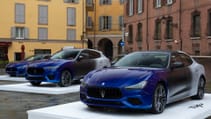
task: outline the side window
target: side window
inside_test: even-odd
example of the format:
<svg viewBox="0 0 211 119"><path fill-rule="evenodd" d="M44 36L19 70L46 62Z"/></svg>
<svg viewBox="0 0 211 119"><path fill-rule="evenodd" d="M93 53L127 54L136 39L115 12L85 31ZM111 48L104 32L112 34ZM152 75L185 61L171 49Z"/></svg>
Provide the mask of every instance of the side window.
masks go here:
<svg viewBox="0 0 211 119"><path fill-rule="evenodd" d="M183 61L186 67L187 66L188 66L192 64L193 63L192 59L188 56L184 54L180 53L182 54L179 54Z"/></svg>
<svg viewBox="0 0 211 119"><path fill-rule="evenodd" d="M89 51L90 60L91 59L99 58L100 57L100 53L93 51Z"/></svg>
<svg viewBox="0 0 211 119"><path fill-rule="evenodd" d="M175 63L176 62L183 62L184 63L180 56L176 54L173 54L171 57L171 64Z"/></svg>
<svg viewBox="0 0 211 119"><path fill-rule="evenodd" d="M89 59L89 53L86 51L82 51L80 55L81 57L82 55L83 59Z"/></svg>

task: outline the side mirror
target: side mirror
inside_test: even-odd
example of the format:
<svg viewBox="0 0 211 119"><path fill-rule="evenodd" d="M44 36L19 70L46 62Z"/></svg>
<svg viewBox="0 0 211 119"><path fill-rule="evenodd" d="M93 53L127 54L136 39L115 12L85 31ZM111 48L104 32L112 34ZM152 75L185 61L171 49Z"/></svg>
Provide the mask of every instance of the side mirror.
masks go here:
<svg viewBox="0 0 211 119"><path fill-rule="evenodd" d="M180 62L175 62L171 65L171 69L179 68L184 67L184 63Z"/></svg>
<svg viewBox="0 0 211 119"><path fill-rule="evenodd" d="M80 60L84 59L84 56L80 55L77 59L78 61L82 61Z"/></svg>

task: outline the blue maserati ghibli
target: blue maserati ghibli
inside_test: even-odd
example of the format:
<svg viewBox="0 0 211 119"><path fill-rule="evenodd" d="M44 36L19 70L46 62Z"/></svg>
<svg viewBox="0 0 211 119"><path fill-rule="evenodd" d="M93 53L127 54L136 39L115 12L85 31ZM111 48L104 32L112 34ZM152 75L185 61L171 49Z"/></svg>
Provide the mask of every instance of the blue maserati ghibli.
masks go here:
<svg viewBox="0 0 211 119"><path fill-rule="evenodd" d="M151 110L152 113L162 113L164 110L167 104L186 98L190 97L194 99L202 99L204 95L204 90L206 81L205 78L205 70L203 66L197 62L184 52L178 51L144 51L142 52L136 52L129 54L122 58L111 67L93 71L87 74L84 78L81 83L80 90L80 97L81 101L90 107L124 108L141 109Z"/></svg>
<svg viewBox="0 0 211 119"><path fill-rule="evenodd" d="M96 50L88 49L79 49L67 48L69 49L64 49L55 53L51 58L47 60L34 62L28 65L27 70L26 76L25 77L32 85L37 86L41 84L42 82L46 82L57 83L59 86L64 87L69 86L74 81L80 81L81 78L89 72L95 69L100 69L104 67L108 67L110 66L110 62L108 58L104 56L102 52Z"/></svg>

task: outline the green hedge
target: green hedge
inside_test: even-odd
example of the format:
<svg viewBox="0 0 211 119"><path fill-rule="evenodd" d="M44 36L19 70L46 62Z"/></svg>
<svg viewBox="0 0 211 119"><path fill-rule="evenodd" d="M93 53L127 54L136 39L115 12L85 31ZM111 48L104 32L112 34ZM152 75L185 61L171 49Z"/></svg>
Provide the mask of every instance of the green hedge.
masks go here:
<svg viewBox="0 0 211 119"><path fill-rule="evenodd" d="M10 62L6 61L0 60L0 68L5 68L5 66Z"/></svg>

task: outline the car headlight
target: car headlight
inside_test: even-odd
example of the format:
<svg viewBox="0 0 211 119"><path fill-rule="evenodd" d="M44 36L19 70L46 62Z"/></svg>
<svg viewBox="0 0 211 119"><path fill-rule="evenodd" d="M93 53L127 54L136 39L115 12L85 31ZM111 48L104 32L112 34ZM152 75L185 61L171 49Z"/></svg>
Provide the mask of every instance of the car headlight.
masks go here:
<svg viewBox="0 0 211 119"><path fill-rule="evenodd" d="M81 84L81 87L86 87L87 85L83 79L80 80Z"/></svg>
<svg viewBox="0 0 211 119"><path fill-rule="evenodd" d="M19 69L23 69L27 68L27 65L23 65L23 66L16 67Z"/></svg>
<svg viewBox="0 0 211 119"><path fill-rule="evenodd" d="M57 66L46 66L48 67L44 67L44 69L49 70L55 70L59 67Z"/></svg>
<svg viewBox="0 0 211 119"><path fill-rule="evenodd" d="M127 89L142 89L147 85L147 81L145 80L138 83L130 86L124 87Z"/></svg>

